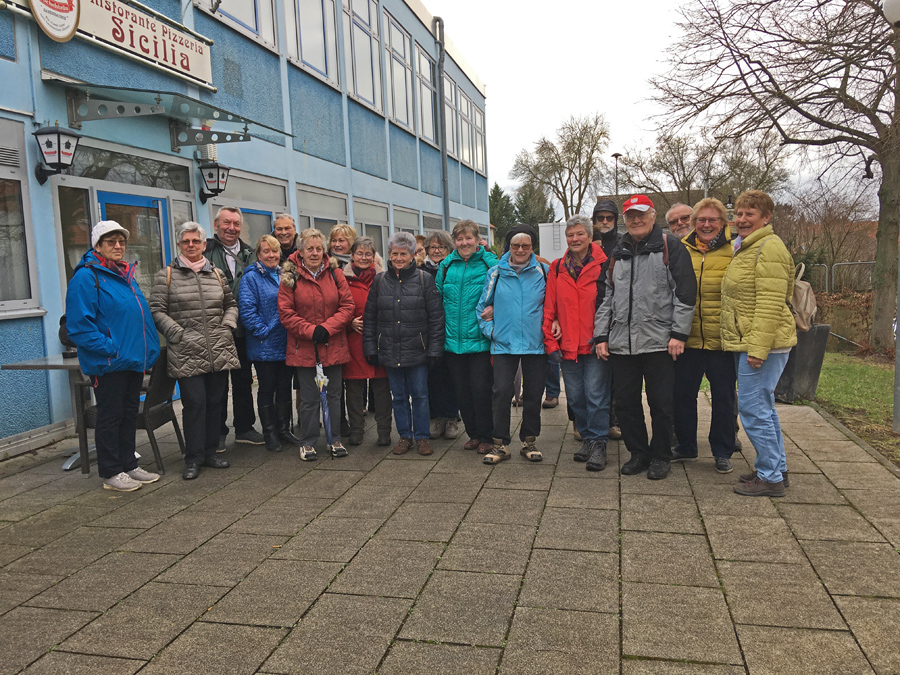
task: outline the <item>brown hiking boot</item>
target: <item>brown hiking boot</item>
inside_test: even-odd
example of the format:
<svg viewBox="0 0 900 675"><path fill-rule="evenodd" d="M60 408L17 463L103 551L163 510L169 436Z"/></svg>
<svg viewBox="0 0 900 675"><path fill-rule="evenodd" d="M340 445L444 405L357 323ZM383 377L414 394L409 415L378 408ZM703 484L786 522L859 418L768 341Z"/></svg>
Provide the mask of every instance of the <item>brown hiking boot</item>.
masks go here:
<svg viewBox="0 0 900 675"><path fill-rule="evenodd" d="M492 443L484 442L480 442L476 449L478 454L485 455L489 453L494 449L494 445Z"/></svg>
<svg viewBox="0 0 900 675"><path fill-rule="evenodd" d="M739 483L733 487L734 492L740 495L747 496L758 496L781 497L785 496L784 486L784 482L780 481L776 483L768 483L757 476L750 481Z"/></svg>
<svg viewBox="0 0 900 675"><path fill-rule="evenodd" d="M412 439L406 438L401 437L397 444L394 448L392 452L396 455L403 455L411 448L412 444Z"/></svg>
<svg viewBox="0 0 900 675"><path fill-rule="evenodd" d="M479 448L480 442L477 438L471 438L465 443L464 448L466 450L476 450Z"/></svg>
<svg viewBox="0 0 900 675"><path fill-rule="evenodd" d="M417 450L420 455L431 455L433 451L430 445L430 441L428 438L424 438L417 441Z"/></svg>
<svg viewBox="0 0 900 675"><path fill-rule="evenodd" d="M757 473L754 469L754 471L748 473L740 474L738 479L742 482L749 482L753 480L757 477ZM787 471L782 472L782 481L785 488L790 487L789 476Z"/></svg>

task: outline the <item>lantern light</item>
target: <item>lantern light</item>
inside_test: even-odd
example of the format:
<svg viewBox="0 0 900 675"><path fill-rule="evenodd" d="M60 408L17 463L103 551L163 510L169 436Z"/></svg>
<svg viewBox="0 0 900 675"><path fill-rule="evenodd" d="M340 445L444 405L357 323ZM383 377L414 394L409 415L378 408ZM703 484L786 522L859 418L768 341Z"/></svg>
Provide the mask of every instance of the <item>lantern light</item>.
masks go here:
<svg viewBox="0 0 900 675"><path fill-rule="evenodd" d="M35 174L38 181L42 186L50 176L58 174L72 164L79 141L80 135L68 129L60 128L58 124L52 127L44 127L32 133L37 140L43 162L36 165Z"/></svg>
<svg viewBox="0 0 900 675"><path fill-rule="evenodd" d="M221 194L225 190L230 168L215 161L201 163L200 168L203 184L200 194L201 203L206 203L207 199Z"/></svg>

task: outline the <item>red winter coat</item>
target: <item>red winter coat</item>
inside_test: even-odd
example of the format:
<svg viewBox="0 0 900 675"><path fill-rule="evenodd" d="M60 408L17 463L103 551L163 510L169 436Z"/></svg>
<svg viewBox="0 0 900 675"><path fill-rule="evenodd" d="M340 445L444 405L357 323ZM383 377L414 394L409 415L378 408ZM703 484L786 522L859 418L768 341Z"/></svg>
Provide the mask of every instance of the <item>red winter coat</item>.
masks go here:
<svg viewBox="0 0 900 675"><path fill-rule="evenodd" d="M363 352L363 336L348 327L348 338L350 353L350 361L344 366L342 375L344 379L375 379L388 377L385 368L368 364L365 360ZM352 265L347 265L344 269L346 279L349 285L355 306L352 318L363 317L372 282L365 283L356 276L352 269ZM376 267L376 273L382 271Z"/></svg>
<svg viewBox="0 0 900 675"><path fill-rule="evenodd" d="M328 343L318 345L318 354L323 367L346 363L350 360L347 333L354 307L352 295L342 271L329 269L327 254L323 272L316 278L304 267L296 251L288 259L284 266L278 297L279 316L288 333L286 355L286 364L293 367L313 367L317 364L312 336L316 326L321 325L330 333Z"/></svg>
<svg viewBox="0 0 900 675"><path fill-rule="evenodd" d="M594 317L596 312L597 282L601 272L601 268L607 257L598 243L591 243L592 261L583 268L576 282L568 272L560 259L551 263L547 281L543 319L544 344L548 354L561 349L564 360L576 360L578 355L588 354L593 351L592 341L594 330ZM562 333L562 338L558 341L551 335L551 327L554 319L558 319Z"/></svg>

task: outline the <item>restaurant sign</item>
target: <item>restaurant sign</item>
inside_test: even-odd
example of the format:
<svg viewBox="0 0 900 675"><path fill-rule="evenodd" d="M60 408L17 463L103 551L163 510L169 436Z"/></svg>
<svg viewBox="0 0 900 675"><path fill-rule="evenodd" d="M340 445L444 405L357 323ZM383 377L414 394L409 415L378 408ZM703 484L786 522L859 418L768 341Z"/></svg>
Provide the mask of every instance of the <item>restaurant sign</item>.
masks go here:
<svg viewBox="0 0 900 675"><path fill-rule="evenodd" d="M31 4L33 16L35 20L46 35L57 42L67 42L74 36L78 27L81 4L80 0L34 0Z"/></svg>

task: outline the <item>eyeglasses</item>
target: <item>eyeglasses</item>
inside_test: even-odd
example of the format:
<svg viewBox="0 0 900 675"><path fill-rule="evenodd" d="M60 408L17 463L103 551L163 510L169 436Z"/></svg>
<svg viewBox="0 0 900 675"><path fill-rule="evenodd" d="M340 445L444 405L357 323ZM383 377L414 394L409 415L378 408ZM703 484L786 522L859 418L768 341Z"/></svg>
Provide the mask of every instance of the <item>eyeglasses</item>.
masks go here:
<svg viewBox="0 0 900 675"><path fill-rule="evenodd" d="M598 215L593 218L598 222L614 222L617 220L617 216L613 215L606 216L602 215Z"/></svg>
<svg viewBox="0 0 900 675"><path fill-rule="evenodd" d="M669 226L680 223L688 223L690 220L691 214L687 214L678 218L674 218L666 222Z"/></svg>
<svg viewBox="0 0 900 675"><path fill-rule="evenodd" d="M705 225L709 224L714 225L719 223L722 219L718 217L711 218L697 218L696 223L699 225Z"/></svg>
<svg viewBox="0 0 900 675"><path fill-rule="evenodd" d="M518 244L514 243L510 245L510 249L515 249L519 250L520 249L525 250L530 249L532 248L532 244L528 243L524 243Z"/></svg>
<svg viewBox="0 0 900 675"><path fill-rule="evenodd" d="M428 250L434 252L438 252L442 250L447 250L447 247L443 245L433 245L428 247Z"/></svg>
<svg viewBox="0 0 900 675"><path fill-rule="evenodd" d="M375 255L373 252L364 252L358 251L353 254L356 257L363 259L373 259Z"/></svg>
<svg viewBox="0 0 900 675"><path fill-rule="evenodd" d="M123 238L118 238L114 239L108 238L110 239L104 239L101 243L109 245L113 247L119 246L124 247L126 246L126 240Z"/></svg>

